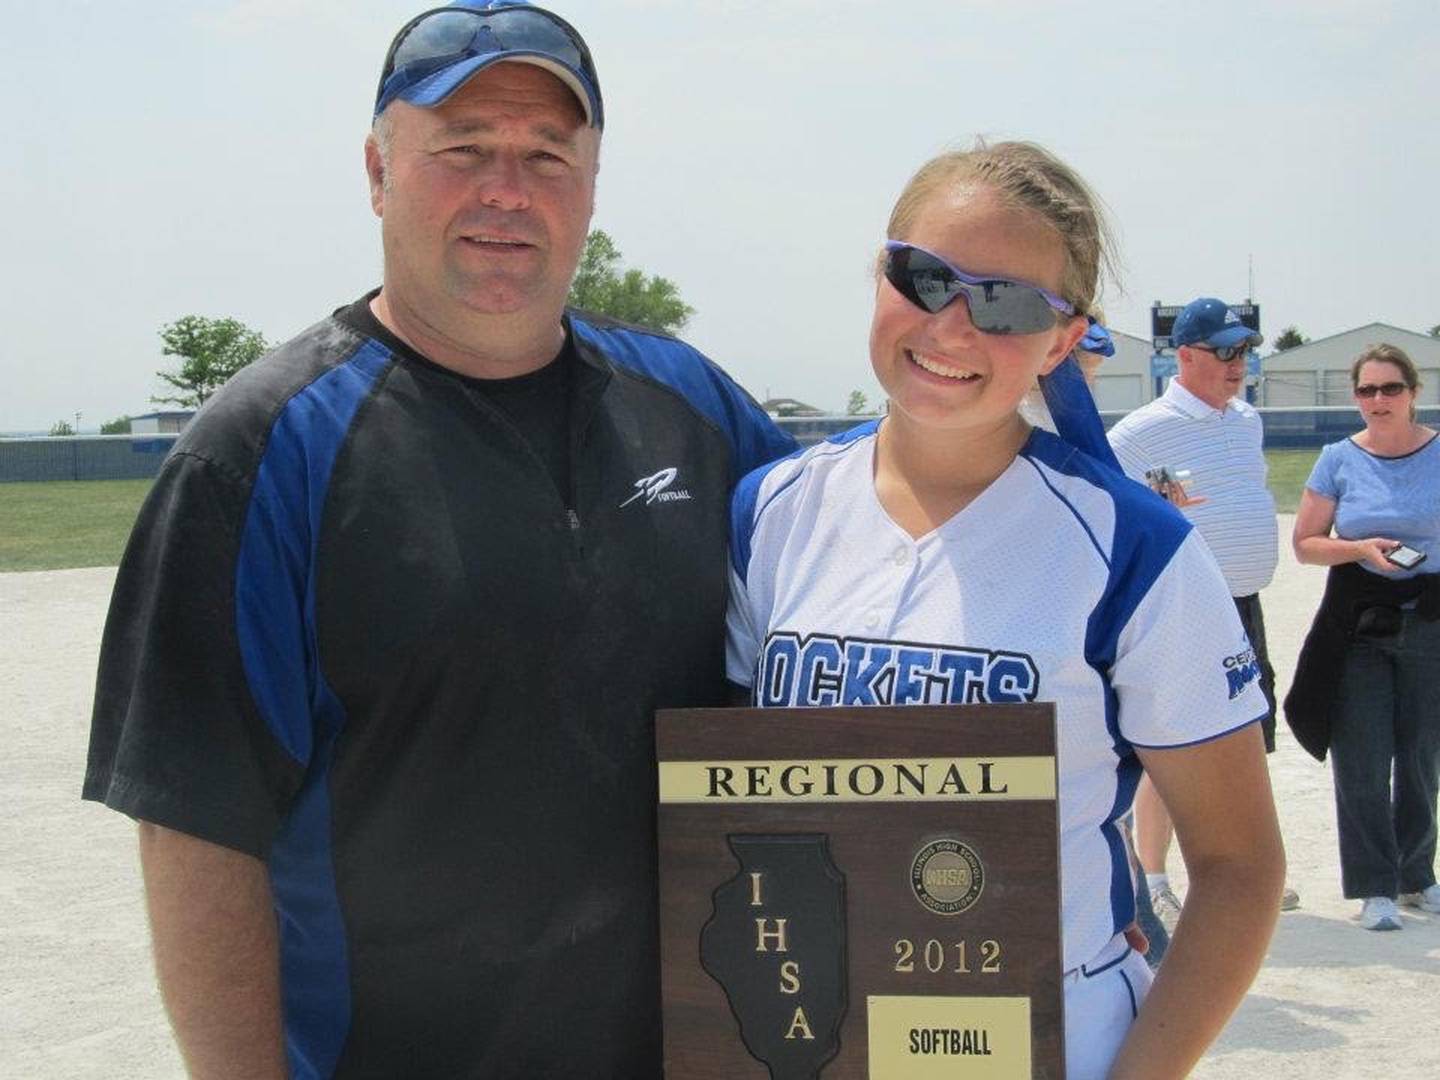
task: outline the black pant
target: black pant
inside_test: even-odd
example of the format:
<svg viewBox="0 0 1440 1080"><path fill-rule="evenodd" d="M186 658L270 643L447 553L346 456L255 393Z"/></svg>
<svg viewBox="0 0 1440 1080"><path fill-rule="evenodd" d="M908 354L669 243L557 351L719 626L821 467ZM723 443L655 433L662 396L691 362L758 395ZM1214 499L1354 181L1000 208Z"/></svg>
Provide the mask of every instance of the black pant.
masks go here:
<svg viewBox="0 0 1440 1080"><path fill-rule="evenodd" d="M1267 754L1275 751L1276 716L1274 681L1274 672L1268 656L1263 615L1258 593L1233 598L1243 627L1255 652L1260 671L1259 683L1267 705L1267 712L1261 722Z"/></svg>
<svg viewBox="0 0 1440 1080"><path fill-rule="evenodd" d="M1331 755L1336 798L1344 895L1348 898L1395 897L1397 893L1421 891L1434 883L1437 836L1436 800L1440 787L1440 713L1435 704L1440 688L1440 621L1427 621L1406 610L1395 633L1371 637L1357 634L1347 651L1332 732Z"/></svg>

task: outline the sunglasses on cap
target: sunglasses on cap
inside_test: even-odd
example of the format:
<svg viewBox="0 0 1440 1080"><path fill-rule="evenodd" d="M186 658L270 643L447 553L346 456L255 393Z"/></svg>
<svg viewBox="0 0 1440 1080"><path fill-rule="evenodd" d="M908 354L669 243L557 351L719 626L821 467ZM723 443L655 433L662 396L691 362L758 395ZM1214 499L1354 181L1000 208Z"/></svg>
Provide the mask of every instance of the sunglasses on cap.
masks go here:
<svg viewBox="0 0 1440 1080"><path fill-rule="evenodd" d="M1361 384L1354 387L1354 394L1358 397L1367 399L1375 397L1377 393L1386 397L1396 397L1410 389L1407 383L1401 382L1388 382L1381 384Z"/></svg>
<svg viewBox="0 0 1440 1080"><path fill-rule="evenodd" d="M603 129L603 109L598 78L590 52L579 33L563 19L545 10L526 5L483 10L454 6L432 9L413 18L398 32L391 45L382 68L375 109L377 117L394 99L405 98L422 81L452 66L471 59L487 57L498 59L510 53L517 59L532 57L542 60L580 96L591 125ZM557 64L571 71L563 73L553 67Z"/></svg>
<svg viewBox="0 0 1440 1080"><path fill-rule="evenodd" d="M1061 315L1071 316L1077 313L1075 306L1042 288L1021 282L999 278L982 278L969 274L926 249L901 241L887 240L883 275L906 300L929 313L938 313L959 296L964 295L972 324L981 332L997 335L1041 333L1055 326Z"/></svg>
<svg viewBox="0 0 1440 1080"><path fill-rule="evenodd" d="M1215 356L1217 360L1228 363L1234 359L1244 357L1250 347L1248 342L1229 346L1214 347L1196 344L1189 347Z"/></svg>

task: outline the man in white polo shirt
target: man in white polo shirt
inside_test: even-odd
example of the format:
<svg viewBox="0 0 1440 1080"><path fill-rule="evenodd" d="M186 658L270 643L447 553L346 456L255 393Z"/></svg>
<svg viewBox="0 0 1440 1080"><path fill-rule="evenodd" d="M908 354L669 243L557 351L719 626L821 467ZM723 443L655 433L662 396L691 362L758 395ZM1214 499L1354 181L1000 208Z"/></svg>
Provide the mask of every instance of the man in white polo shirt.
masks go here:
<svg viewBox="0 0 1440 1080"><path fill-rule="evenodd" d="M1124 471L1169 498L1191 520L1219 563L1254 653L1235 660L1240 668L1256 664L1268 711L1262 722L1267 751L1274 751L1275 723L1274 678L1267 651L1259 591L1270 583L1278 561L1278 536L1274 502L1266 485L1262 421L1256 410L1242 399L1248 351L1262 342L1262 336L1249 328L1218 298L1200 298L1187 305L1176 319L1171 335L1179 368L1163 396L1127 415L1109 431L1109 440ZM1173 831L1169 813L1147 778L1142 778L1135 800L1135 844L1155 913L1168 932L1178 920L1181 906L1169 884L1165 866ZM1287 888L1281 908L1298 906L1298 896ZM1160 472L1190 474L1177 484L1166 481Z"/></svg>

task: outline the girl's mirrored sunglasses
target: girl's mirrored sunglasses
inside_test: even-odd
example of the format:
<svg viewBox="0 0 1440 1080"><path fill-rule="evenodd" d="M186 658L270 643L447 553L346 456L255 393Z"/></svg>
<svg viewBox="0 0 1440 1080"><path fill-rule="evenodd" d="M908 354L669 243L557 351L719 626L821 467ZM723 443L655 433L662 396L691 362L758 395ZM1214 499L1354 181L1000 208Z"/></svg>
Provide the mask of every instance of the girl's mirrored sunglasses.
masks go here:
<svg viewBox="0 0 1440 1080"><path fill-rule="evenodd" d="M1200 345L1191 345L1190 347L1196 350L1213 354L1219 361L1227 363L1237 358L1244 357L1250 347L1248 342L1229 346L1215 347Z"/></svg>
<svg viewBox="0 0 1440 1080"><path fill-rule="evenodd" d="M998 335L1038 333L1053 328L1061 315L1070 316L1076 314L1075 306L1038 286L1004 279L976 277L967 273L935 254L917 246L896 240L887 240L884 275L893 287L911 303L932 314L939 312L959 296L964 295L972 324L983 333Z"/></svg>
<svg viewBox="0 0 1440 1080"><path fill-rule="evenodd" d="M1357 397L1369 399L1375 397L1377 393L1386 397L1397 397L1411 388L1405 382L1388 382L1381 384L1363 384L1355 386L1354 393Z"/></svg>

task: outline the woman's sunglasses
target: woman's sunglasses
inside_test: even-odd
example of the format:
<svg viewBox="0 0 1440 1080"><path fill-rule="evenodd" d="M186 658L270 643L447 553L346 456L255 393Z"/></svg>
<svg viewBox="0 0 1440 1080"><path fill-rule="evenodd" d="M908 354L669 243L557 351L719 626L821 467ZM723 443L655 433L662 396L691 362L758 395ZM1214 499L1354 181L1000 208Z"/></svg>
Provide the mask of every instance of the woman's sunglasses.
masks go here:
<svg viewBox="0 0 1440 1080"><path fill-rule="evenodd" d="M1249 342L1228 346L1214 347L1199 345L1191 345L1190 348L1213 354L1219 361L1227 363L1235 359L1244 357L1250 347Z"/></svg>
<svg viewBox="0 0 1440 1080"><path fill-rule="evenodd" d="M997 335L1041 333L1055 326L1060 316L1077 314L1075 306L1040 287L1012 280L976 277L967 273L935 254L917 246L896 240L887 240L883 275L906 300L932 314L940 312L959 296L964 295L972 324L981 332Z"/></svg>
<svg viewBox="0 0 1440 1080"><path fill-rule="evenodd" d="M1388 382L1381 384L1361 384L1354 387L1354 394L1358 397L1366 399L1375 397L1377 393L1386 397L1396 397L1410 389L1407 383L1401 382Z"/></svg>

